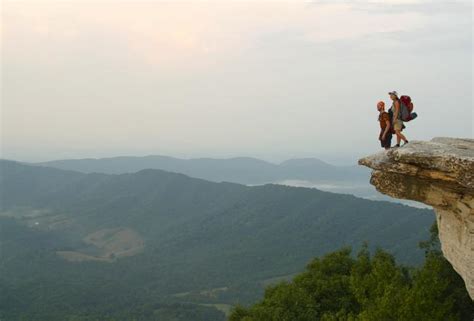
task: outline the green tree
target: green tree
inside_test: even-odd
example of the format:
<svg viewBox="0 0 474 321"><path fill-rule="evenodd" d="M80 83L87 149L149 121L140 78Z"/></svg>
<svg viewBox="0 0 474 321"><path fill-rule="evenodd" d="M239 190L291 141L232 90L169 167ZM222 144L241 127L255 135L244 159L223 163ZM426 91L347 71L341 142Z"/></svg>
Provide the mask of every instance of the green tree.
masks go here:
<svg viewBox="0 0 474 321"><path fill-rule="evenodd" d="M309 264L304 272L294 278L292 282L279 284L266 290L263 300L248 308L236 307L230 317L230 321L390 321L472 321L474 317L474 305L465 288L464 282L442 255L440 249L436 226L432 226L430 239L419 244L425 251L425 262L421 267L409 269L396 263L392 255L380 249L376 250L374 256L370 255L367 244L362 247L355 259L351 257L351 249L345 248L316 259Z"/></svg>

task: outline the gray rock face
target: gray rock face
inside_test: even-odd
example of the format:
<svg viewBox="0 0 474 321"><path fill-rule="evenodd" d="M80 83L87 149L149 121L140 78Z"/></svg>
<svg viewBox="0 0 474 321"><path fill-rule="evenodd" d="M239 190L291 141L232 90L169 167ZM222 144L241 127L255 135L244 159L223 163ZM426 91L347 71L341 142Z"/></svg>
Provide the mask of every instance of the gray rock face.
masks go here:
<svg viewBox="0 0 474 321"><path fill-rule="evenodd" d="M381 192L396 198L415 200L432 206L436 213L439 233L443 254L463 278L470 296L474 299L474 139L436 138L428 142L420 141L414 141L403 147L380 152L359 160L359 164L373 169L371 183Z"/></svg>

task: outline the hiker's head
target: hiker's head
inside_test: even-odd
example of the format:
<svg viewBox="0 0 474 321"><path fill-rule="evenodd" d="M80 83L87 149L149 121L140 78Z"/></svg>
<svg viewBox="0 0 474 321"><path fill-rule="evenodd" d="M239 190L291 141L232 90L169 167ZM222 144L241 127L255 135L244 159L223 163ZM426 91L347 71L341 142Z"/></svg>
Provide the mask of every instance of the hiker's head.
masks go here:
<svg viewBox="0 0 474 321"><path fill-rule="evenodd" d="M384 110L385 106L385 103L383 101L379 101L377 104L377 109L379 112Z"/></svg>
<svg viewBox="0 0 474 321"><path fill-rule="evenodd" d="M388 93L391 99L394 100L398 99L398 93L396 91L392 91Z"/></svg>

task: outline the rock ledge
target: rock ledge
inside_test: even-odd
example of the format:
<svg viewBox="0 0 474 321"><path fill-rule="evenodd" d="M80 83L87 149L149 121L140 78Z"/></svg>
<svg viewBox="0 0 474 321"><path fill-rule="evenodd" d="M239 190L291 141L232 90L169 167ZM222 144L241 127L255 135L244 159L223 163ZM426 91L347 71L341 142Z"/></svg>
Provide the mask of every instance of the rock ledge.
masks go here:
<svg viewBox="0 0 474 321"><path fill-rule="evenodd" d="M413 141L403 147L382 152L360 159L359 164L373 169L371 183L381 192L396 198L413 200L425 203L433 207L436 213L440 238L443 254L463 278L470 296L474 299L474 139L447 138L435 138L429 142L421 141Z"/></svg>

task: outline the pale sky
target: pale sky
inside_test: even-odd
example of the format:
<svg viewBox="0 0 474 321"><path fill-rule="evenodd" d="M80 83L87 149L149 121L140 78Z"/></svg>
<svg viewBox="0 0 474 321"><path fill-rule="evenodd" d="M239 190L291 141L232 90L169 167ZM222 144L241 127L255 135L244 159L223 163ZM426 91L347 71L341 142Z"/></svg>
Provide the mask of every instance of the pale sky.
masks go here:
<svg viewBox="0 0 474 321"><path fill-rule="evenodd" d="M473 30L471 1L402 0L378 1L148 1L31 1L2 1L1 46L2 59L1 132L1 157L25 161L40 161L53 159L157 154L181 157L219 157L252 156L275 161L298 157L318 157L329 161L349 163L366 154L379 150L376 102L383 99L389 106L388 91L393 90L412 96L419 118L406 125L408 139L430 139L436 136L473 137Z"/></svg>

